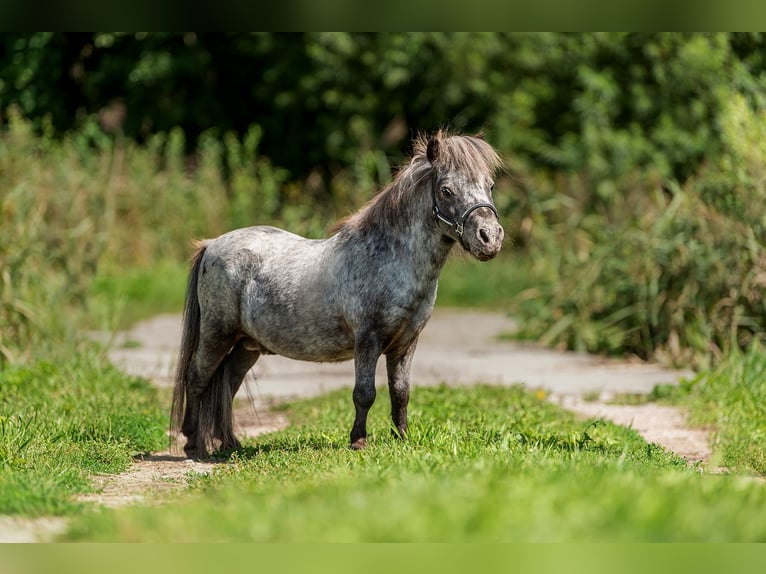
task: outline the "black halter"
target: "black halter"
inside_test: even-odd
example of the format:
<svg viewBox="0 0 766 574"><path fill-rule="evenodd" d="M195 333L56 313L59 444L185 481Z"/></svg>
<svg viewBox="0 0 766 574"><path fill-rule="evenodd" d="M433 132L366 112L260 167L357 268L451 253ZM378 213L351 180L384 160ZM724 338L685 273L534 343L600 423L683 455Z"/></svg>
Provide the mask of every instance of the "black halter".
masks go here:
<svg viewBox="0 0 766 574"><path fill-rule="evenodd" d="M475 204L466 209L460 217L458 221L453 220L443 214L440 210L437 203L436 190L439 184L435 184L432 188L433 212L436 220L445 223L453 228L463 247L468 248L463 239L464 226L469 216L476 210L482 208L489 208L499 221L499 216L495 206L490 203L483 202Z"/></svg>

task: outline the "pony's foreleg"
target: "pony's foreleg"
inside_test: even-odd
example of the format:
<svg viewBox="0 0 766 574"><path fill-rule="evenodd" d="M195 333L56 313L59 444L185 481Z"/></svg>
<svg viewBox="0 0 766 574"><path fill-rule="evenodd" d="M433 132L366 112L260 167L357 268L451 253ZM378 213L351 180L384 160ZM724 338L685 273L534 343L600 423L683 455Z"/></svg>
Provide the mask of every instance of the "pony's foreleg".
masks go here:
<svg viewBox="0 0 766 574"><path fill-rule="evenodd" d="M357 336L355 348L355 384L353 392L353 400L355 408L355 420L350 435L351 449L358 450L367 446L367 432L366 425L368 413L376 398L375 379L375 373L376 365L381 353L380 345L376 336Z"/></svg>
<svg viewBox="0 0 766 574"><path fill-rule="evenodd" d="M416 346L417 340L414 340L405 350L387 354L387 374L391 407L391 414L393 425L392 431L394 435L403 438L407 435L407 409L409 400L410 388L409 378L412 360Z"/></svg>

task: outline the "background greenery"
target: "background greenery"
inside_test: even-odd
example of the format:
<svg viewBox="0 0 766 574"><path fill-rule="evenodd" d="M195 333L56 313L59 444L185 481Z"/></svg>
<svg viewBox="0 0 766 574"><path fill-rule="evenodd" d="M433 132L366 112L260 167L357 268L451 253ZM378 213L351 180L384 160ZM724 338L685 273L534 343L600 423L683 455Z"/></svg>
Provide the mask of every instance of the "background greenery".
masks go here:
<svg viewBox="0 0 766 574"><path fill-rule="evenodd" d="M46 308L81 299L93 275L183 259L191 238L214 235L232 227L268 222L320 237L335 219L358 207L386 182L414 132L446 126L471 132L482 129L507 159L508 172L498 188L497 201L512 242L507 249L524 260L517 272L527 274L529 290L503 304L521 319L522 335L569 348L646 357L701 367L761 336L765 312L761 291L766 283L764 176L766 169L765 37L758 34L596 34L400 33L216 34L38 33L0 36L0 184L3 218L0 352L5 360L26 354Z"/></svg>

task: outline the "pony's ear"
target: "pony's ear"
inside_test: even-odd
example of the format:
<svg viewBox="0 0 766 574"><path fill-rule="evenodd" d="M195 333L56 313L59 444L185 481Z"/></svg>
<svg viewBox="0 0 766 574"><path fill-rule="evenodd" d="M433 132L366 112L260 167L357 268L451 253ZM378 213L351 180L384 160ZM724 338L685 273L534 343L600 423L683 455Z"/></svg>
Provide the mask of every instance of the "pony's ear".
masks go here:
<svg viewBox="0 0 766 574"><path fill-rule="evenodd" d="M483 130L481 130L477 133L476 133L474 137L486 141L485 135Z"/></svg>
<svg viewBox="0 0 766 574"><path fill-rule="evenodd" d="M429 162L434 165L438 159L440 151L441 130L436 135L429 138L427 145L426 155Z"/></svg>

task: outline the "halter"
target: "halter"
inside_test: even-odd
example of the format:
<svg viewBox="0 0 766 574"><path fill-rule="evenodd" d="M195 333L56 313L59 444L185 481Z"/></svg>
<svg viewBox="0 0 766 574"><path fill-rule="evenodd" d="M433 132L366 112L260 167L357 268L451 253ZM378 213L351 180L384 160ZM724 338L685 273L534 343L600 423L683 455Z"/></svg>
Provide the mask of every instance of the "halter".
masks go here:
<svg viewBox="0 0 766 574"><path fill-rule="evenodd" d="M490 203L482 202L475 204L466 209L460 217L458 221L453 220L443 214L440 210L437 201L436 194L437 182L432 188L433 212L436 220L445 223L455 230L456 234L464 248L468 248L463 239L464 226L469 216L476 210L482 208L489 208L499 221L499 216L495 206Z"/></svg>

